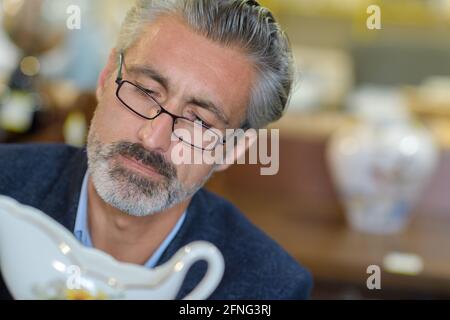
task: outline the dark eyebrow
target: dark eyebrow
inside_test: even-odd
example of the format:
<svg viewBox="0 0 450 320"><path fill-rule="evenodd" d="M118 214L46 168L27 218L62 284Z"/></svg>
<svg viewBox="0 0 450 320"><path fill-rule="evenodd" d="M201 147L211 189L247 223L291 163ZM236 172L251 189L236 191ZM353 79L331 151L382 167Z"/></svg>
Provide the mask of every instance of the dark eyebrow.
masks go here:
<svg viewBox="0 0 450 320"><path fill-rule="evenodd" d="M151 67L146 65L131 65L126 69L129 73L140 74L150 78L157 82L168 92L169 86L169 80L157 71ZM224 113L221 108L220 108L210 101L198 98L189 98L189 103L196 105L209 111L215 114L219 120L225 124L226 126L230 125L229 121Z"/></svg>
<svg viewBox="0 0 450 320"><path fill-rule="evenodd" d="M155 70L149 66L136 65L132 65L126 69L129 73L140 74L152 79L160 84L167 91L168 91L169 83L168 79Z"/></svg>
<svg viewBox="0 0 450 320"><path fill-rule="evenodd" d="M221 108L218 107L213 103L209 101L197 98L190 98L189 103L196 105L207 110L208 110L216 115L220 121L224 123L227 127L230 125L229 121L224 113Z"/></svg>

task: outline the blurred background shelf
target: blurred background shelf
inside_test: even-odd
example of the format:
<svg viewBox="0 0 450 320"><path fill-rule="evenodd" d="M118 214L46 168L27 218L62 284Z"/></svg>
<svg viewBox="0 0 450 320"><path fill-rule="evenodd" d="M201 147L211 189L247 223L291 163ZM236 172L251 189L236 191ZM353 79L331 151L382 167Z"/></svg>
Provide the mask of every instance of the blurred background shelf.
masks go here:
<svg viewBox="0 0 450 320"><path fill-rule="evenodd" d="M235 165L225 172L214 175L207 187L232 201L256 224L276 240L312 272L315 279L314 298L450 298L450 251L446 247L450 239L450 79L450 0L260 0L271 8L292 42L296 67L296 83L292 100L284 118L270 127L280 130L280 172L274 176L261 176L257 165ZM366 87L403 93L412 117L431 131L440 149L439 164L428 186L415 207L412 221L404 232L388 236L378 236L359 233L349 227L336 187L332 183L325 157L328 141L337 129L357 121L349 108L348 97ZM5 17L17 22L16 27L23 30L17 35L28 44L47 35L31 21L52 21L52 30L63 38L54 48L41 54L30 52L26 54L39 63L31 68L37 74L29 77L37 81L33 93L40 104L32 126L24 133L0 131L0 143L64 142L84 146L87 127L96 107L95 90L98 76L114 43L121 20L133 1L111 0L84 1L80 0L36 0L33 5L40 2L53 9L41 11L25 24L14 15L26 1L0 0L0 111L10 92L10 77L15 68L24 72L30 71L30 66L23 68L24 46L11 33L11 27L5 26ZM413 275L389 271L384 265L386 256L394 252L412 254L423 263L423 269ZM78 30L67 30L65 23L67 4L79 5L82 15L82 27ZM366 269L371 263L382 267L382 290L368 290ZM367 6L377 4L381 8L382 30L367 30Z"/></svg>
<svg viewBox="0 0 450 320"><path fill-rule="evenodd" d="M245 211L250 219L275 239L312 272L315 280L314 298L322 299L333 298L408 299L448 298L450 294L450 272L448 265L450 253L441 245L450 241L448 230L450 223L449 217L438 219L430 219L427 212L416 212L417 216L404 233L390 236L379 236L363 234L349 229L343 220L343 212L339 210L318 213L316 208L310 208L294 198L277 197L266 192L264 196L258 195L253 197L247 193L242 197L243 192L237 188L230 188L226 196ZM383 262L387 255L394 252L413 254L420 258L424 265L423 271L414 275L386 272L383 268ZM382 269L381 280L382 290L369 290L366 286L368 275L366 271L369 265L379 265Z"/></svg>
<svg viewBox="0 0 450 320"><path fill-rule="evenodd" d="M337 19L345 21L366 20L366 14L367 8L371 5L378 5L382 10L383 18L383 22L388 25L418 26L423 27L438 26L442 25L446 26L450 26L450 6L447 1L433 0L398 0L394 1L384 0L317 0L313 2L306 0L285 0L281 1L271 0L261 0L262 3L274 8L276 13L281 14L288 12L299 17L309 17L317 19Z"/></svg>

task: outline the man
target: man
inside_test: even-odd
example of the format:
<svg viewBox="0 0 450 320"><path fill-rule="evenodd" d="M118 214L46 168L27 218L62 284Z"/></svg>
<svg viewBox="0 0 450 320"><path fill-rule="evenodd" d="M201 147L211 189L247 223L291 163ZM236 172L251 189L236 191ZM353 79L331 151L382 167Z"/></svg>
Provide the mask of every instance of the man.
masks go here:
<svg viewBox="0 0 450 320"><path fill-rule="evenodd" d="M172 150L181 146L183 150L210 156L220 144L234 143L234 139L227 140L226 129L260 128L281 117L289 96L292 79L292 63L288 42L272 15L254 1L240 0L140 0L129 12L124 22L117 45L99 78L97 91L98 105L89 131L87 151L63 146L1 146L0 151L0 194L8 195L23 203L39 208L70 229L84 245L99 248L119 260L153 267L166 261L182 246L196 240L206 240L216 245L225 257L225 273L222 281L210 299L290 299L307 298L311 288L311 276L276 244L250 223L231 204L201 188L213 172L227 169L227 164L174 164ZM197 263L191 270L178 296L183 297L195 286L204 274L205 266ZM204 136L217 138L197 141L188 133L200 133ZM237 157L245 151L245 145L236 147L237 151L226 157Z"/></svg>

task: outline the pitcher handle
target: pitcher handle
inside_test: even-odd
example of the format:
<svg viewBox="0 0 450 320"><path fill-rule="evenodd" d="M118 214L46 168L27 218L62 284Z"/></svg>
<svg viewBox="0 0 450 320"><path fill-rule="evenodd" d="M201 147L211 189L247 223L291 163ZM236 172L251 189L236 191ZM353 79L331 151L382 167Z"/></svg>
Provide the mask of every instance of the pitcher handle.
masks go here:
<svg viewBox="0 0 450 320"><path fill-rule="evenodd" d="M184 248L185 255L181 259L181 265L185 270L185 274L194 263L201 260L205 260L208 264L207 271L205 275L197 286L188 294L182 300L202 300L208 298L217 287L219 284L222 278L224 270L224 260L222 254L215 246L208 242L204 241L197 241L192 243L191 243Z"/></svg>

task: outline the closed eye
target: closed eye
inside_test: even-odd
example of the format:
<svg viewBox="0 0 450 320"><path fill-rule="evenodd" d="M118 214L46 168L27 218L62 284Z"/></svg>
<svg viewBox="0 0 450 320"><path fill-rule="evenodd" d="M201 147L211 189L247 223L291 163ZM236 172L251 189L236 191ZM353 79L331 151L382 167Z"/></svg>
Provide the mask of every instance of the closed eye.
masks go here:
<svg viewBox="0 0 450 320"><path fill-rule="evenodd" d="M140 89L147 94L153 97L153 98L157 98L155 97L159 96L159 93L153 90L149 89L146 88L139 84L137 84L138 88Z"/></svg>
<svg viewBox="0 0 450 320"><path fill-rule="evenodd" d="M200 121L205 127L209 128L213 127L208 123L204 121L204 120L197 116L195 117L195 121Z"/></svg>
<svg viewBox="0 0 450 320"><path fill-rule="evenodd" d="M198 115L191 110L187 111L187 114L188 112L187 118L194 122L201 122L202 125L206 127L211 128L212 126L204 120Z"/></svg>

